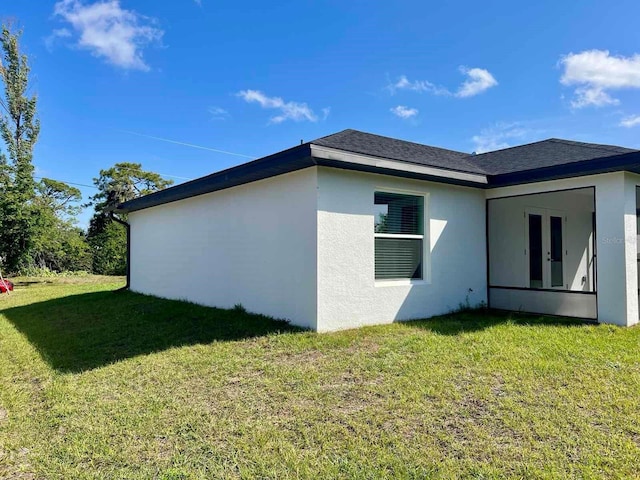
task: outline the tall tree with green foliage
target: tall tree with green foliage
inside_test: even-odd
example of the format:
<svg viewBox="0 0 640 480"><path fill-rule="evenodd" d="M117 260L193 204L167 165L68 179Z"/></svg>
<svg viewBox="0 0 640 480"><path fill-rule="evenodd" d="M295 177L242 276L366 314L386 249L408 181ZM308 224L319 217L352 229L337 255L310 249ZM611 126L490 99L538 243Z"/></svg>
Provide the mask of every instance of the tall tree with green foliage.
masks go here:
<svg viewBox="0 0 640 480"><path fill-rule="evenodd" d="M34 200L34 207L38 218L37 227L32 254L33 263L36 268L60 272L65 271L90 271L92 267L91 252L87 243L84 232L76 226L77 215L80 210L81 193L79 189L56 180L45 178L36 184L37 195Z"/></svg>
<svg viewBox="0 0 640 480"><path fill-rule="evenodd" d="M81 207L77 204L82 200L82 195L79 189L63 182L47 178L43 178L37 185L37 189L38 197L43 204L57 215L63 218L74 218L79 213Z"/></svg>
<svg viewBox="0 0 640 480"><path fill-rule="evenodd" d="M37 117L37 97L28 95L30 69L27 56L21 53L19 41L21 33L12 33L9 27L3 25L0 40L1 56L0 75L5 89L0 97L0 134L5 144L6 152L0 152L0 254L3 258L8 270L15 271L26 266L30 263L37 223L37 217L33 202L35 195L34 169L32 161L34 147L40 131L40 123Z"/></svg>
<svg viewBox="0 0 640 480"><path fill-rule="evenodd" d="M174 181L163 179L159 174L143 170L140 163L121 162L108 169L100 171L99 177L94 179L94 183L99 190L97 194L91 197L90 205L94 206L95 212L90 222L87 237L92 250L93 258L93 272L108 275L123 275L126 271L126 233L123 227L112 220L110 212L118 204L169 187Z"/></svg>

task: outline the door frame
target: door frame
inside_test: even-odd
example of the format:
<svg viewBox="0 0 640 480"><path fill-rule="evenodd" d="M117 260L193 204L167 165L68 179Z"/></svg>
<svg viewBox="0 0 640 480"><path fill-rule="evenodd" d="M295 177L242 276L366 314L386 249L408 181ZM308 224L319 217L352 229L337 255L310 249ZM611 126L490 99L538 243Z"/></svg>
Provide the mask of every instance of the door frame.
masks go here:
<svg viewBox="0 0 640 480"><path fill-rule="evenodd" d="M527 288L534 289L567 290L566 277L566 262L568 251L566 241L567 219L566 212L556 209L536 207L525 207L523 216L524 218L524 244L525 284ZM541 215L542 245L542 287L530 287L530 267L529 220L529 215ZM550 259L551 247L551 238L550 217L561 217L562 221L562 285L553 287L551 284L551 263Z"/></svg>

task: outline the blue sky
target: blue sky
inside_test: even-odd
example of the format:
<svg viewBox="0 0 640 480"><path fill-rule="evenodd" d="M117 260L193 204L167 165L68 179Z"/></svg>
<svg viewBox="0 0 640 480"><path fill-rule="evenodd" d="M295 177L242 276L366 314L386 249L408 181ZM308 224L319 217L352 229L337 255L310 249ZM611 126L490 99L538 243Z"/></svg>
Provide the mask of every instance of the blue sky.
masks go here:
<svg viewBox="0 0 640 480"><path fill-rule="evenodd" d="M24 2L1 0L4 19L11 18L24 30L22 45L32 64L33 91L38 94L42 130L34 161L39 175L89 185L100 169L121 161L141 162L144 168L172 176L178 183L347 128L352 128L467 152L488 150L554 137L640 148L640 42L637 26L640 5L637 1L521 2L505 1L467 2L285 1L275 2L192 0L75 0ZM82 188L86 197L92 189Z"/></svg>

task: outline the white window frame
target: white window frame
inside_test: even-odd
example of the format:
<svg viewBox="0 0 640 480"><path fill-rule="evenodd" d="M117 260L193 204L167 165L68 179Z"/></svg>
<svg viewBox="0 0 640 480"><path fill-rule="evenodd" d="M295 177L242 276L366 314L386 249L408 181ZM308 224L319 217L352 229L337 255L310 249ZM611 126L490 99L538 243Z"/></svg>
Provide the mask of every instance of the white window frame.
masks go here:
<svg viewBox="0 0 640 480"><path fill-rule="evenodd" d="M423 198L423 235L397 234L384 234L375 232L375 223L376 219L372 216L374 227L373 273L374 281L376 287L385 287L415 285L426 285L431 283L431 261L430 254L431 250L430 241L429 200L430 192L402 189L384 186L376 186L372 193L372 205L375 205L375 193L392 193L406 195L417 196ZM418 239L422 239L422 278L418 279L400 278L402 279L375 279L375 238L395 238Z"/></svg>

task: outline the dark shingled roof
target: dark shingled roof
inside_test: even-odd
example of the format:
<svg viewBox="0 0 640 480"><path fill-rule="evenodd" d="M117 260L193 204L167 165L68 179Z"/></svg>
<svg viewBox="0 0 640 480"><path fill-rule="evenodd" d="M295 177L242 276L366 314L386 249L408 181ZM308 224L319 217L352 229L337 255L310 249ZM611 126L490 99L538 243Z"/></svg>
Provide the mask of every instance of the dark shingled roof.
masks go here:
<svg viewBox="0 0 640 480"><path fill-rule="evenodd" d="M134 211L256 181L313 166L326 166L415 178L488 188L615 171L630 171L640 174L640 151L621 147L586 143L557 139L550 139L525 145L474 155L415 143L353 130L345 130L340 132L240 165L127 202L118 206L119 211ZM487 183L445 177L434 177L429 174L388 168L376 165L356 165L344 160L316 158L313 154L313 146L322 147L415 165L421 165L452 171L486 176Z"/></svg>
<svg viewBox="0 0 640 480"><path fill-rule="evenodd" d="M377 135L349 129L311 141L312 145L322 146L365 155L446 169L464 172L483 174L483 170L472 162L469 154Z"/></svg>
<svg viewBox="0 0 640 480"><path fill-rule="evenodd" d="M638 151L632 149L615 146L578 142L553 138L534 143L513 147L472 156L470 160L489 175L499 175L567 164L616 156Z"/></svg>
<svg viewBox="0 0 640 480"><path fill-rule="evenodd" d="M537 142L476 155L444 149L348 129L310 142L313 145L325 146L350 152L451 170L490 175L499 175L610 157L639 151L616 146L578 142L554 138Z"/></svg>

